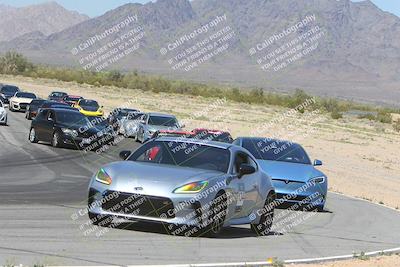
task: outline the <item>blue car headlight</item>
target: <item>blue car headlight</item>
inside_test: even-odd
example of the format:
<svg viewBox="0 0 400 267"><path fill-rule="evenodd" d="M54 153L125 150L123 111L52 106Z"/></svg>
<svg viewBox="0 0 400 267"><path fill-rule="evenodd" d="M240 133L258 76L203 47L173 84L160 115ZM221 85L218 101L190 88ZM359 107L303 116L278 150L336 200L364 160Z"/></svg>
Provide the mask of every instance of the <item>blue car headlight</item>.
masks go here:
<svg viewBox="0 0 400 267"><path fill-rule="evenodd" d="M326 177L324 176L319 176L317 177L311 178L309 181L309 183L318 184L324 183L326 179Z"/></svg>

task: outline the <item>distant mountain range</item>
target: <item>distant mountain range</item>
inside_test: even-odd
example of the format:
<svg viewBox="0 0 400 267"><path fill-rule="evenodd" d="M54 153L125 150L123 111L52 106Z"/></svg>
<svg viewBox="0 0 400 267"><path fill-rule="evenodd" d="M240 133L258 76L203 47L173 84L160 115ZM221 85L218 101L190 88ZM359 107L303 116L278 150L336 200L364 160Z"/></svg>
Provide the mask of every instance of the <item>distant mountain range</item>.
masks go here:
<svg viewBox="0 0 400 267"><path fill-rule="evenodd" d="M35 29L11 40L0 43L0 52L16 50L24 54L36 62L58 65L85 66L95 58L100 58L92 54L125 34L133 38L143 34L136 42L141 45L132 52L113 60L107 69L137 70L173 78L237 85L245 87L258 87L281 92L289 92L297 88L302 88L311 93L321 95L369 102L399 105L400 101L400 18L381 10L368 0L363 2L353 2L349 0L178 0L159 0L155 3L141 4L127 4L98 17L91 19L75 14L82 22L55 33L49 34L43 30ZM213 39L209 44L219 41L215 47L213 56L206 57L207 53L197 66L193 65L185 71L190 64L185 64L174 56L182 57L182 53L195 58L193 47L197 42ZM124 26L119 23L136 16L137 20ZM275 59L275 64L266 71L261 68ZM294 53L296 46L307 41L310 43ZM273 56L271 53L284 46L286 50ZM98 38L93 44L87 45L90 38ZM304 53L302 57L294 57L299 51ZM121 27L116 35L115 30L118 23ZM32 20L32 25L39 24L39 20ZM280 65L283 62L291 62L286 66ZM1 22L0 31L5 31ZM314 29L318 29L319 34L314 34ZM294 40L301 40L295 45ZM132 35L126 34L135 31ZM208 31L204 32L206 26Z"/></svg>
<svg viewBox="0 0 400 267"><path fill-rule="evenodd" d="M89 17L78 13L66 10L66 9L54 2L49 2L43 4L17 8L4 5L0 5L0 41L8 41L25 34L33 32L41 33L44 35L49 35L60 31L89 19Z"/></svg>

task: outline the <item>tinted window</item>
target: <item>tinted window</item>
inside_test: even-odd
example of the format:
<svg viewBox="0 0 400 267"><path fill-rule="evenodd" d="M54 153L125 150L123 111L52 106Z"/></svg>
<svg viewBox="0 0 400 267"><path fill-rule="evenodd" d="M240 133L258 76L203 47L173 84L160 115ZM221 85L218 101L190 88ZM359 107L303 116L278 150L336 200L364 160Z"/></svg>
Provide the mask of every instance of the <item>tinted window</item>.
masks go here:
<svg viewBox="0 0 400 267"><path fill-rule="evenodd" d="M133 112L133 114L138 113L138 110L130 109L122 109L119 111L117 116L120 118L127 116L128 114L132 114Z"/></svg>
<svg viewBox="0 0 400 267"><path fill-rule="evenodd" d="M67 94L66 93L58 92L54 92L50 95L53 97L63 97Z"/></svg>
<svg viewBox="0 0 400 267"><path fill-rule="evenodd" d="M229 133L221 132L215 132L201 131L196 134L195 138L205 140L214 141L231 143L232 141L232 139Z"/></svg>
<svg viewBox="0 0 400 267"><path fill-rule="evenodd" d="M74 126L79 127L89 125L90 122L89 122L88 118L81 114L82 113L77 112L57 111L56 114L57 122L60 123L70 126Z"/></svg>
<svg viewBox="0 0 400 267"><path fill-rule="evenodd" d="M82 98L76 97L65 97L64 99L67 101L78 101Z"/></svg>
<svg viewBox="0 0 400 267"><path fill-rule="evenodd" d="M98 101L90 100L81 100L79 103L79 105L84 106L93 107L97 107L99 106L97 102Z"/></svg>
<svg viewBox="0 0 400 267"><path fill-rule="evenodd" d="M139 120L143 115L144 114L138 113L129 113L127 117L128 120Z"/></svg>
<svg viewBox="0 0 400 267"><path fill-rule="evenodd" d="M55 106L60 107L69 107L69 105L64 103L54 102L46 102L42 104L42 108L46 108L57 107Z"/></svg>
<svg viewBox="0 0 400 267"><path fill-rule="evenodd" d="M257 159L266 160L282 161L286 162L306 164L311 164L310 160L307 154L301 146L297 144L287 141L264 139L243 139L243 147L252 153Z"/></svg>
<svg viewBox="0 0 400 267"><path fill-rule="evenodd" d="M14 86L3 86L0 91L3 93L7 93L11 94L10 93L14 94L19 91L19 88Z"/></svg>
<svg viewBox="0 0 400 267"><path fill-rule="evenodd" d="M43 100L33 100L30 104L31 107L38 107L42 105L45 101Z"/></svg>
<svg viewBox="0 0 400 267"><path fill-rule="evenodd" d="M162 126L173 127L177 126L177 121L174 117L156 116L150 116L149 119L149 123L147 124L151 125Z"/></svg>
<svg viewBox="0 0 400 267"><path fill-rule="evenodd" d="M37 117L37 119L45 119L47 117L48 111L49 110L42 110Z"/></svg>
<svg viewBox="0 0 400 267"><path fill-rule="evenodd" d="M195 144L183 142L177 142L173 141L169 142L157 141L153 141L144 145L132 154L129 160L134 161L147 162L157 164L163 164L184 167L196 168L223 172L227 172L229 166L230 154L229 150L205 145Z"/></svg>
<svg viewBox="0 0 400 267"><path fill-rule="evenodd" d="M20 92L21 93L17 93L16 96L17 97L22 98L26 98L35 99L36 97L36 95L32 93L28 93Z"/></svg>

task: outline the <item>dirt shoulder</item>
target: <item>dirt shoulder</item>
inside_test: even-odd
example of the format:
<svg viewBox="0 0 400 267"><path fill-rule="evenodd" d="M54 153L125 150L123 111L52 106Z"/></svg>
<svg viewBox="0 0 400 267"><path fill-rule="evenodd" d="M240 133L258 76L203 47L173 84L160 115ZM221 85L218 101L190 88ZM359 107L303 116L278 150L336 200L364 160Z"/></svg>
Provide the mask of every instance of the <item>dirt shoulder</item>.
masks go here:
<svg viewBox="0 0 400 267"><path fill-rule="evenodd" d="M363 259L358 259L342 261L331 262L327 263L311 264L291 265L286 266L301 267L396 267L400 265L400 255L392 255L390 256L382 256Z"/></svg>

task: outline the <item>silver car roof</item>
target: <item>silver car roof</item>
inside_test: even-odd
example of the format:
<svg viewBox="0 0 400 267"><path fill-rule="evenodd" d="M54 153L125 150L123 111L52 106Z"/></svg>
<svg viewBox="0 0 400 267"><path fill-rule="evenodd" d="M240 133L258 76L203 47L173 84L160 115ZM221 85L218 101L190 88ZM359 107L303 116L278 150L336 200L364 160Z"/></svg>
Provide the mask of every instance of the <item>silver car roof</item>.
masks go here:
<svg viewBox="0 0 400 267"><path fill-rule="evenodd" d="M170 114L165 114L161 113L149 112L151 113L146 113L150 116L157 116L168 117L175 118L175 116Z"/></svg>
<svg viewBox="0 0 400 267"><path fill-rule="evenodd" d="M227 149L228 149L233 146L233 145L229 143L225 143L213 141L203 140L188 138L176 137L164 136L166 137L161 137L154 139L158 141L169 142L173 141L176 142L188 143L201 145L205 145L218 148Z"/></svg>

